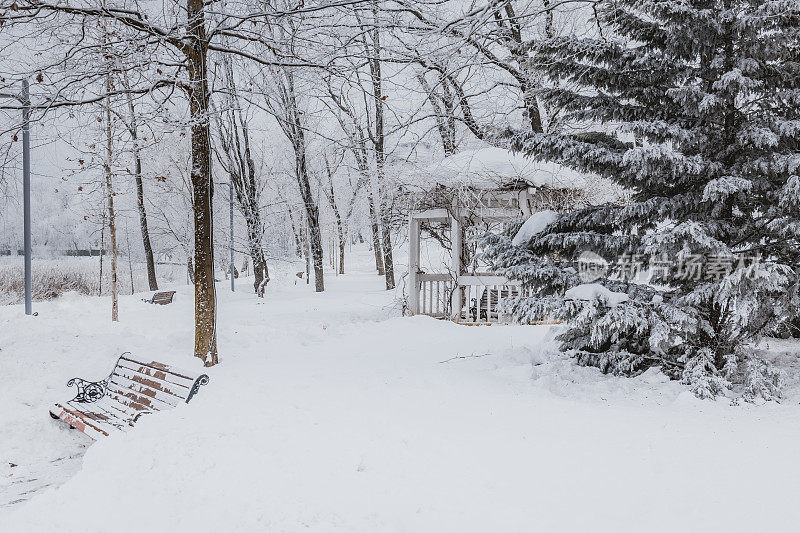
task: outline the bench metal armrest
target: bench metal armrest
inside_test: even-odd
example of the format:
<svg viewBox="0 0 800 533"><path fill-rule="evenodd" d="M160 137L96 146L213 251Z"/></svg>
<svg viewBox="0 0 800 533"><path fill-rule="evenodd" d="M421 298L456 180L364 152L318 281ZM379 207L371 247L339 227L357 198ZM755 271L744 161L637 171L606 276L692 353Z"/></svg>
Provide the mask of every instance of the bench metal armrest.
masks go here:
<svg viewBox="0 0 800 533"><path fill-rule="evenodd" d="M199 390L200 386L208 384L210 379L208 375L202 374L195 380L192 386L188 396L186 399L187 404L192 398Z"/></svg>
<svg viewBox="0 0 800 533"><path fill-rule="evenodd" d="M67 383L67 387L76 386L78 391L75 397L71 400L80 403L93 403L105 396L108 384L108 379L96 382L88 381L78 377L70 379Z"/></svg>

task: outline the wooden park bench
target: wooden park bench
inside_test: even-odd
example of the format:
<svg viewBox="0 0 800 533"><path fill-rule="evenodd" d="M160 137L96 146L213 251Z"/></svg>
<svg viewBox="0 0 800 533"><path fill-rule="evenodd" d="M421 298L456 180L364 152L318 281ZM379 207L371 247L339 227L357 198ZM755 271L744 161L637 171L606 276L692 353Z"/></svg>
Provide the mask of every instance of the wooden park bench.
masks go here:
<svg viewBox="0 0 800 533"><path fill-rule="evenodd" d="M174 295L176 291L165 291L163 292L158 292L154 293L151 299L143 299L142 301L152 304L165 305L172 303Z"/></svg>
<svg viewBox="0 0 800 533"><path fill-rule="evenodd" d="M127 353L120 356L110 375L104 380L93 382L78 378L70 379L66 386L77 386L77 395L67 402L55 404L50 410L51 418L60 419L96 440L130 428L142 415L174 408L181 403L187 403L198 391L200 386L209 383L209 376L175 368L161 363L137 361Z"/></svg>

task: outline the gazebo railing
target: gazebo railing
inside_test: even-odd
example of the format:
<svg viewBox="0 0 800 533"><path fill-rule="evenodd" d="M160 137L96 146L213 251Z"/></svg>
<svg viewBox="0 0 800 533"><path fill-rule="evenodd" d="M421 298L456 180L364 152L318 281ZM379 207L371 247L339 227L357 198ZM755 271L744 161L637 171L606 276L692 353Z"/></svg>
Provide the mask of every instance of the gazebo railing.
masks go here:
<svg viewBox="0 0 800 533"><path fill-rule="evenodd" d="M450 274L438 274L418 273L417 301L418 308L412 314L420 314L440 318L449 318L461 324L479 324L508 323L512 319L502 311L507 300L522 295L522 290L518 282L494 274L460 275L456 282Z"/></svg>
<svg viewBox="0 0 800 533"><path fill-rule="evenodd" d="M477 275L463 275L458 277L458 288L454 293L452 299L452 308L458 310L451 314L453 319L459 323L466 324L479 324L508 323L512 319L502 311L507 300L519 296L521 292L520 282L509 280L502 276L490 274L479 274Z"/></svg>
<svg viewBox="0 0 800 533"><path fill-rule="evenodd" d="M419 314L437 317L450 317L450 301L453 285L453 278L448 274L431 274L421 273L418 275L419 285Z"/></svg>

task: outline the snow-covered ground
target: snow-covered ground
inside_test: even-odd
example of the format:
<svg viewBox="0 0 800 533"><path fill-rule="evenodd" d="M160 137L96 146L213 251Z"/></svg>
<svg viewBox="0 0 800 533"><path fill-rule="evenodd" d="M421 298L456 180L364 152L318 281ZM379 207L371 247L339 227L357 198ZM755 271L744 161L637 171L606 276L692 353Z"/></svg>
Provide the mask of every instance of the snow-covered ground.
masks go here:
<svg viewBox="0 0 800 533"><path fill-rule="evenodd" d="M800 408L795 387L782 404L730 406L726 403L698 400L653 370L635 379L615 378L578 366L548 350L554 329L544 326L467 327L423 317L401 318L396 294L382 290L382 280L371 272L369 251L348 255L349 275L327 277L328 291L320 295L293 277L293 266L277 267L265 299L259 301L242 279L233 295L219 283L219 344L223 363L209 371L212 380L188 405L141 420L133 431L95 444L47 416L48 403L71 396L64 384L70 377L102 378L121 351L199 370L199 362L192 358L192 296L184 285L171 306L149 306L135 296L122 298L119 324L110 324L108 299L69 296L35 306L39 317L23 317L19 305L0 308L0 532L361 531L365 532L526 531L793 531L800 519L795 497L800 486Z"/></svg>

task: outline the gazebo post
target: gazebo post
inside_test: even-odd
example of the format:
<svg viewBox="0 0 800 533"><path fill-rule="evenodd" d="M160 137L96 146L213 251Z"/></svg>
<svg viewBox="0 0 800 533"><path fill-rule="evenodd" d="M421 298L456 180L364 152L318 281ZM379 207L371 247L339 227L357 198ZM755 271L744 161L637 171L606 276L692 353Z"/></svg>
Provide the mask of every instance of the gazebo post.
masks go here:
<svg viewBox="0 0 800 533"><path fill-rule="evenodd" d="M409 311L411 315L415 315L419 313L419 275L420 253L420 220L412 213L409 219L409 234L410 238L409 251L409 297L408 301Z"/></svg>
<svg viewBox="0 0 800 533"><path fill-rule="evenodd" d="M462 270L461 260L463 240L463 233L461 223L457 213L451 217L451 239L452 247L451 268L454 278L454 285L451 297L451 319L456 322L460 321L462 305L462 293L459 284L459 280Z"/></svg>

